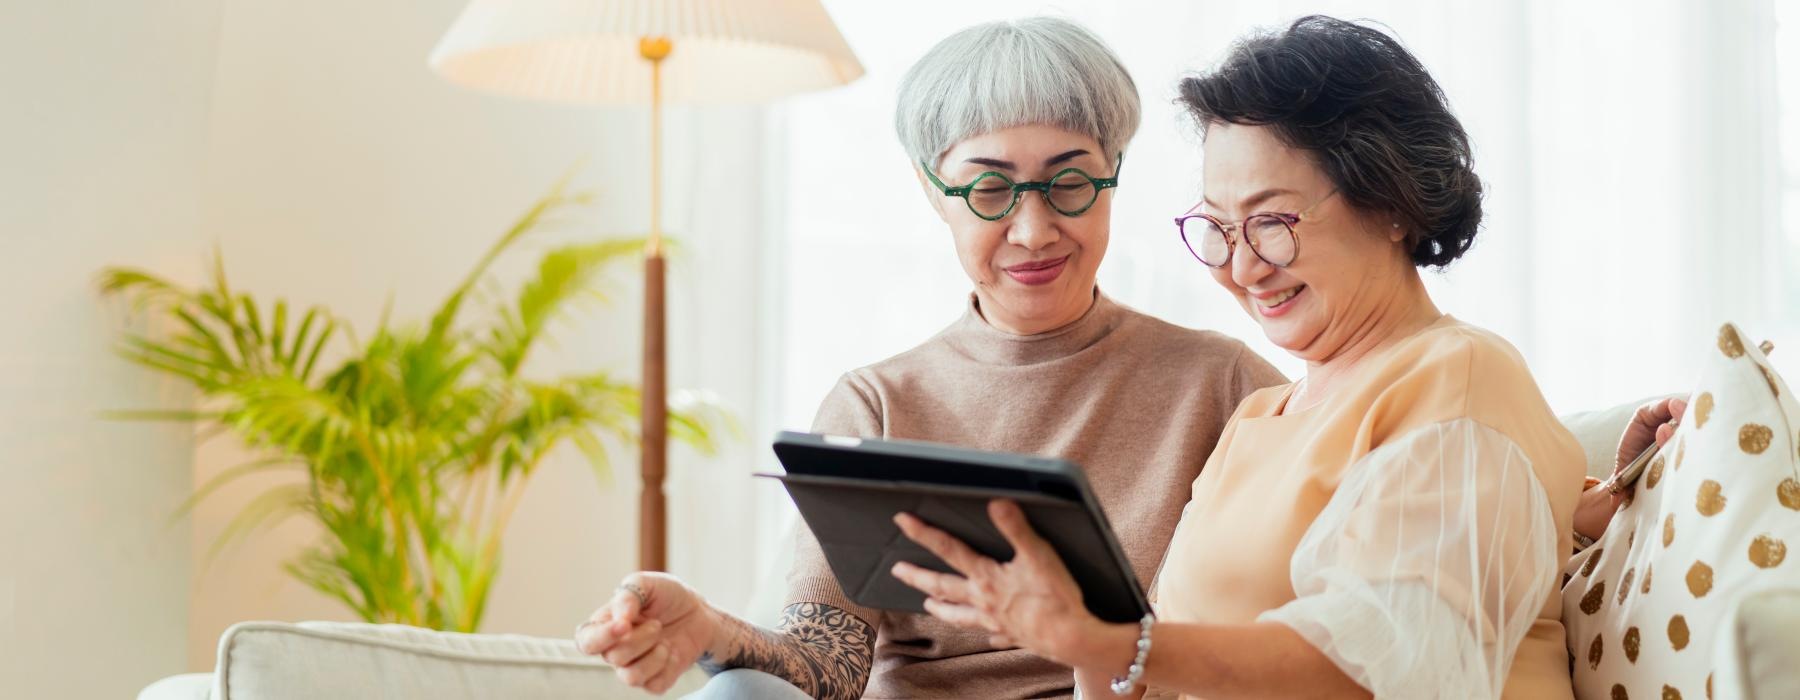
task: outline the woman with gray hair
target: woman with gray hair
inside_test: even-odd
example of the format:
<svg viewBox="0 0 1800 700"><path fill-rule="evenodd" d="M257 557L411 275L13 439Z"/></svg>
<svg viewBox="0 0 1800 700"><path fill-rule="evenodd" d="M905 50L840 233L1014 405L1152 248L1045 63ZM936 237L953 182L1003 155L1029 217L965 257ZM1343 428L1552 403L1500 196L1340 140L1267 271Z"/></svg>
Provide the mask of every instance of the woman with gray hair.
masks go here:
<svg viewBox="0 0 1800 700"><path fill-rule="evenodd" d="M1055 456L1082 463L1140 580L1155 573L1187 499L1180 485L1193 482L1239 399L1284 378L1240 342L1216 333L1179 328L1128 308L1099 293L1095 277L1109 241L1111 205L1127 146L1139 123L1139 100L1132 80L1114 54L1089 32L1064 20L1040 18L973 26L940 42L908 72L901 87L895 124L927 200L943 221L973 291L960 319L915 349L844 375L822 404L813 427L816 433L925 440L982 449ZM695 662L717 674L701 697L1058 697L1073 692L1070 668L925 615L900 614L860 607L843 595L812 534L803 531L780 626L765 630L718 610L672 576L644 572L626 577L619 593L576 632L581 650L606 657L626 683L660 693Z"/></svg>

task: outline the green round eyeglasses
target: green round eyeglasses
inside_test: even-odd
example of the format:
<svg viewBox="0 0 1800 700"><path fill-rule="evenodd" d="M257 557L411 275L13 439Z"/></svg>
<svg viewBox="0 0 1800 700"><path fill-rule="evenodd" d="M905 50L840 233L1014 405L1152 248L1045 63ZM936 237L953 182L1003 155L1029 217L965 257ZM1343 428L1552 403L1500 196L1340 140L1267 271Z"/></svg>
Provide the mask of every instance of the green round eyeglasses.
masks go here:
<svg viewBox="0 0 1800 700"><path fill-rule="evenodd" d="M998 171L984 171L967 185L953 187L945 185L934 173L926 162L921 161L920 166L932 183L946 196L963 198L973 214L986 221L997 221L1006 217L1015 209L1021 196L1028 192L1039 192L1051 208L1064 216L1075 217L1085 213L1096 202L1101 190L1118 187L1118 170L1122 167L1122 154L1115 168L1115 176L1108 178L1095 178L1078 168L1064 168L1046 181L1016 182Z"/></svg>

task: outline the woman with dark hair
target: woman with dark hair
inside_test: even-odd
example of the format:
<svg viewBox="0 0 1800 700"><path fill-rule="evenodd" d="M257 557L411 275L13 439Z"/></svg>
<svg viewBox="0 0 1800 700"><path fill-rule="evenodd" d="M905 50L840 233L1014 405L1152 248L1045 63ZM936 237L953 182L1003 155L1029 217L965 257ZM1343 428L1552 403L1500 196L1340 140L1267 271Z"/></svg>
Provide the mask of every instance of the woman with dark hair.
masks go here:
<svg viewBox="0 0 1800 700"><path fill-rule="evenodd" d="M1469 139L1433 78L1397 40L1371 27L1315 15L1239 42L1219 68L1181 83L1181 100L1204 129L1204 199L1176 221L1187 249L1278 345L1308 363L1304 379L1253 393L1239 406L1198 478L1154 586L1155 614L1134 625L1106 624L1090 615L1065 567L1010 503L997 500L990 513L1017 553L1008 563L992 561L910 515L896 519L909 536L950 563L960 576L899 564L894 575L928 594L931 613L1072 666L1087 696L1137 693L1147 686L1205 697L1572 697L1560 603L1553 595L1583 488L1584 453L1546 404L1522 358L1503 338L1438 311L1421 280L1420 268L1446 266L1469 251L1482 218L1482 183L1472 169Z"/></svg>

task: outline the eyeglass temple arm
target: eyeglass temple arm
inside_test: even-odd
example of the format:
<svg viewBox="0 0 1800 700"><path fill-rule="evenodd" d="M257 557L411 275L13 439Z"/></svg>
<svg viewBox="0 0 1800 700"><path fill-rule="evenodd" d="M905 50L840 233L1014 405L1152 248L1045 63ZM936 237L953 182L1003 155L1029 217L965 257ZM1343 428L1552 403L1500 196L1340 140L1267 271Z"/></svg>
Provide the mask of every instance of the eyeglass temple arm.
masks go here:
<svg viewBox="0 0 1800 700"><path fill-rule="evenodd" d="M939 189L945 196L965 196L970 190L973 184L957 187L950 187L943 183L934 173L931 167L923 159L918 163L921 169L929 179L931 183Z"/></svg>
<svg viewBox="0 0 1800 700"><path fill-rule="evenodd" d="M1120 174L1122 171L1123 153L1121 152L1115 165L1115 172L1113 176L1106 178L1091 178L1094 182L1097 189L1104 189L1117 187Z"/></svg>

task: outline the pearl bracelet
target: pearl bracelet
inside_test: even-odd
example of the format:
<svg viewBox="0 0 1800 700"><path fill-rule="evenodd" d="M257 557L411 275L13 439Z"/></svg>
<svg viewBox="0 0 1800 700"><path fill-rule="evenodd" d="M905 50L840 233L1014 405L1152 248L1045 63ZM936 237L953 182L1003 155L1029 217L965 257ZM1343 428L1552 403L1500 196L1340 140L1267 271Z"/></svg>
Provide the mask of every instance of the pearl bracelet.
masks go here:
<svg viewBox="0 0 1800 700"><path fill-rule="evenodd" d="M1123 696L1133 692L1144 675L1147 658L1151 648L1151 633L1155 618L1154 613L1148 613L1140 620L1141 630L1136 645L1136 654L1125 676L1112 678L1110 688L1114 694Z"/></svg>

